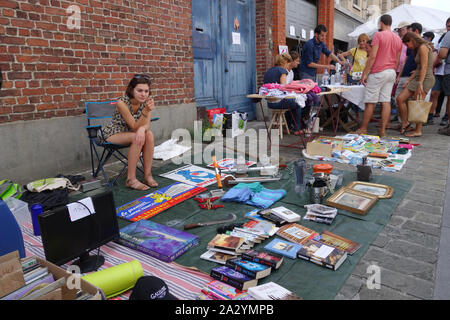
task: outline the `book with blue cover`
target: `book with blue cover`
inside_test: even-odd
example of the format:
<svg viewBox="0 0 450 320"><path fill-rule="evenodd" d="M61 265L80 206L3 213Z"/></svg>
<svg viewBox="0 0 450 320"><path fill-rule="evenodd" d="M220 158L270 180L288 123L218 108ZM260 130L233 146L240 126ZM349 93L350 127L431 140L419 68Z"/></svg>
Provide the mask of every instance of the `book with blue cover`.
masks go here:
<svg viewBox="0 0 450 320"><path fill-rule="evenodd" d="M277 238L276 238L264 247L265 250L278 254L285 256L289 258L294 259L297 257L297 254L302 247L302 245L288 241Z"/></svg>
<svg viewBox="0 0 450 320"><path fill-rule="evenodd" d="M251 287L257 285L258 280L250 278L246 275L232 269L226 266L218 266L220 267L213 268L210 273L211 277L215 279L228 284L242 291L246 290Z"/></svg>
<svg viewBox="0 0 450 320"><path fill-rule="evenodd" d="M120 229L120 237L118 241L121 244L145 253L158 259L167 262L171 262L192 247L198 245L198 237L189 233L147 220L139 220Z"/></svg>
<svg viewBox="0 0 450 320"><path fill-rule="evenodd" d="M265 277L269 275L271 271L271 267L247 260L239 258L233 258L235 259L230 259L226 261L225 265L233 269L250 277L255 279L259 279Z"/></svg>

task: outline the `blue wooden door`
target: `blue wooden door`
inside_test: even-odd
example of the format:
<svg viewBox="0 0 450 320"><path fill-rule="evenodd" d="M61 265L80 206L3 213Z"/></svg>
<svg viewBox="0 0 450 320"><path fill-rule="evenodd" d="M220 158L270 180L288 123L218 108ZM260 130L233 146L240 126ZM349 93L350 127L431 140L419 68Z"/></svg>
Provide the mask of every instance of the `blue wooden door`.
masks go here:
<svg viewBox="0 0 450 320"><path fill-rule="evenodd" d="M255 0L192 0L193 27L194 74L195 96L197 107L226 107L227 112L237 111L248 112L250 120L256 117L254 104L245 96L256 92L255 24Z"/></svg>
<svg viewBox="0 0 450 320"><path fill-rule="evenodd" d="M246 96L256 92L256 66L254 16L254 0L237 0L229 1L225 0L221 2L221 22L224 69L223 78L223 92L224 102L229 112L235 111L248 112L251 120L256 116L253 105Z"/></svg>

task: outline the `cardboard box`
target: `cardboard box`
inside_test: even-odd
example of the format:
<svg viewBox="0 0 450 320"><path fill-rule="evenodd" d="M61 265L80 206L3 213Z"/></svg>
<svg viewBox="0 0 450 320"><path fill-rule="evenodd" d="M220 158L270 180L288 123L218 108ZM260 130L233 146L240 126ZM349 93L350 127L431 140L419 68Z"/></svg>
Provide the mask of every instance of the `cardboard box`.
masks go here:
<svg viewBox="0 0 450 320"><path fill-rule="evenodd" d="M343 147L343 140L338 138L321 136L310 142L307 143L306 153L311 156L322 156L332 158L332 151L342 151ZM324 141L330 142L325 144Z"/></svg>
<svg viewBox="0 0 450 320"><path fill-rule="evenodd" d="M36 259L41 266L48 268L49 273L51 273L55 281L62 278L66 279L65 284L59 289L53 291L49 294L43 296L38 300L75 300L77 296L77 292L81 289L82 293L88 293L93 296L88 300L103 300L105 296L101 289L82 279L69 279L73 274L66 271L60 267L36 256L27 257L23 259L19 259L18 251L16 251L0 257L0 277L1 281L0 292L0 297L6 296L25 286L24 277L21 262L27 259ZM75 284L79 284L78 288L69 289L67 285L69 283Z"/></svg>
<svg viewBox="0 0 450 320"><path fill-rule="evenodd" d="M63 269L56 265L50 262L45 260L38 257L33 257L43 266L47 267L49 271L54 277L55 281L56 280L63 277L67 279L74 274L69 273ZM100 289L86 281L82 279L79 279L81 286L81 290L85 293L90 293L93 297L89 300L103 300L104 295ZM74 288L75 289L69 289L66 284L62 289L62 300L75 300L78 289Z"/></svg>

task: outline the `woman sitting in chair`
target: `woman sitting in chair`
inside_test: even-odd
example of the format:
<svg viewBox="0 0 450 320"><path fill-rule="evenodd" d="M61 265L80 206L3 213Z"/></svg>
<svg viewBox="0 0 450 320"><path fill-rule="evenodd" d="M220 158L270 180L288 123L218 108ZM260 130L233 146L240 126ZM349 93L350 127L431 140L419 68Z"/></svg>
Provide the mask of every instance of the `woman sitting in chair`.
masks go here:
<svg viewBox="0 0 450 320"><path fill-rule="evenodd" d="M275 59L275 66L267 70L264 76L264 84L273 83L281 84L283 85L287 83L286 79L290 69L290 65L293 60L291 56L287 53L282 53L284 54L277 55ZM272 103L268 102L268 107L272 109L291 109L292 117L288 116L287 119L288 124L294 128L294 135L299 135L302 133L301 128L301 109L299 105L295 102L295 99L284 99L276 103Z"/></svg>
<svg viewBox="0 0 450 320"><path fill-rule="evenodd" d="M154 149L154 138L150 128L151 113L155 108L153 99L150 96L150 79L148 75L136 74L130 81L126 90L125 96L119 98L111 121L103 130L105 140L114 144L129 145L128 160L128 170L126 184L127 187L138 190L147 190L151 187L157 187L158 183L154 179L151 173L152 164ZM140 182L136 177L136 169L141 152L144 164L144 183Z"/></svg>

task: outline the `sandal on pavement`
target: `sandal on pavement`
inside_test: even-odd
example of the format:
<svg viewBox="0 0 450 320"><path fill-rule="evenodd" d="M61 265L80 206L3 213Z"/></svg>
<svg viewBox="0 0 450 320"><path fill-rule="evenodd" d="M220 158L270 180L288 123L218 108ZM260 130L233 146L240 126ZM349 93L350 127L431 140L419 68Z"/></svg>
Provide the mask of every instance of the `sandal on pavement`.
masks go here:
<svg viewBox="0 0 450 320"><path fill-rule="evenodd" d="M150 174L146 179L145 177L145 182L148 186L153 187L157 187L158 185L158 184Z"/></svg>
<svg viewBox="0 0 450 320"><path fill-rule="evenodd" d="M413 124L409 123L407 125L403 127L403 125L400 129L400 134L404 135L405 133L413 130L413 128L411 128L411 125Z"/></svg>
<svg viewBox="0 0 450 320"><path fill-rule="evenodd" d="M351 132L351 134L366 135L369 133L365 130L357 129L359 130L354 131L356 132Z"/></svg>
<svg viewBox="0 0 450 320"><path fill-rule="evenodd" d="M386 136L386 135L385 131L378 131L378 133L377 133L380 138L382 138Z"/></svg>
<svg viewBox="0 0 450 320"><path fill-rule="evenodd" d="M409 137L421 137L422 135L422 133L410 132L409 133L405 133L404 136Z"/></svg>
<svg viewBox="0 0 450 320"><path fill-rule="evenodd" d="M150 187L140 182L140 181L136 179L134 180L128 180L126 181L126 185L127 187L135 190L139 190L144 191L150 189Z"/></svg>

